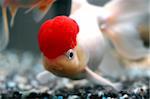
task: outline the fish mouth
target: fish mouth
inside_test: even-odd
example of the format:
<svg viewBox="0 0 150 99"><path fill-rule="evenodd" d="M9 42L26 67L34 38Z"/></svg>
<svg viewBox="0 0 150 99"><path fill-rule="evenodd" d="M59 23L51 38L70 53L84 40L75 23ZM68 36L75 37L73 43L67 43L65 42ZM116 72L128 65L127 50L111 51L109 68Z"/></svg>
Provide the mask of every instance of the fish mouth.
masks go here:
<svg viewBox="0 0 150 99"><path fill-rule="evenodd" d="M60 76L58 77L63 77L68 78L74 80L78 80L83 79L87 76L86 75L85 71L80 72L76 73L69 73L64 71L66 70L55 70L57 69L50 71L51 72L55 75Z"/></svg>
<svg viewBox="0 0 150 99"><path fill-rule="evenodd" d="M85 72L84 69L79 71L76 71L72 72L68 70L64 67L60 65L50 65L47 67L44 68L49 71L55 75L57 76L64 77L75 80L77 80L85 78L86 74L85 76Z"/></svg>

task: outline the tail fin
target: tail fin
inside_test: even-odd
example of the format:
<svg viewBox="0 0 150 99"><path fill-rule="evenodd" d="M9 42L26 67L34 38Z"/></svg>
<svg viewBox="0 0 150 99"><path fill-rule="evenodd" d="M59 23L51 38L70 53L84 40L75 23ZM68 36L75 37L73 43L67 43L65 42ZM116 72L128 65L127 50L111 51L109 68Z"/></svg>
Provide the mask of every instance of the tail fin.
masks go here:
<svg viewBox="0 0 150 99"><path fill-rule="evenodd" d="M52 6L53 4L56 0L50 0L52 1L48 4L44 6L44 9L42 4L42 6L38 5L40 6L36 8L33 10L33 18L34 18L36 22L38 22L42 19L44 18L44 17Z"/></svg>
<svg viewBox="0 0 150 99"><path fill-rule="evenodd" d="M47 0L47 2L46 1L40 1L37 3L33 5L32 5L32 7L30 7L25 13L25 14L28 13L32 11L33 12L33 17L36 22L39 22L40 20L42 20L52 6L53 4L56 0L50 0L49 1ZM48 3L47 3L48 2ZM43 5L44 4L44 5Z"/></svg>
<svg viewBox="0 0 150 99"><path fill-rule="evenodd" d="M15 6L11 6L9 7L11 15L11 19L10 26L13 27L14 23L14 21L18 8Z"/></svg>
<svg viewBox="0 0 150 99"><path fill-rule="evenodd" d="M8 25L7 14L6 7L2 7L2 15L0 21L0 51L4 50L7 46L9 41L9 32Z"/></svg>

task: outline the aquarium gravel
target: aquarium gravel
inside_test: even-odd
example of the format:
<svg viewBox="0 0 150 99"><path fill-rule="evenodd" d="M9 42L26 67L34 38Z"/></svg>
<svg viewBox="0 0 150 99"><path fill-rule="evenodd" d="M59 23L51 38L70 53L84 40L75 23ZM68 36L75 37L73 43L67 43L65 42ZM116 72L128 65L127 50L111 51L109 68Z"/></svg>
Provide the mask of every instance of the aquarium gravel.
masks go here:
<svg viewBox="0 0 150 99"><path fill-rule="evenodd" d="M51 75L50 80L48 83L39 83L41 82L36 80L36 75L43 70L41 62L41 57L38 56L40 55L33 55L32 53L28 52L20 52L13 51L9 52L5 52L0 54L0 60L1 58L0 65L0 99L149 99L150 97L150 78L146 76L144 77L137 77L133 79L127 79L122 81L123 85L123 89L120 91L116 91L111 88L107 86L94 85L89 83L89 84L84 85L83 86L82 81L75 84L71 80L64 78L60 78L53 75Z"/></svg>
<svg viewBox="0 0 150 99"><path fill-rule="evenodd" d="M53 90L50 86L44 87L39 86L39 87L35 88L35 86L29 83L27 84L23 84L23 82L18 83L12 80L13 81L9 81L9 79L5 79L5 82L4 80L3 84L1 80L0 97L2 99L113 99L149 99L149 94L150 89L148 85L145 83L148 83L148 78L144 78L145 81L138 86L138 85L141 81L132 82L132 85L131 82L127 82L123 83L125 88L122 90L118 92L111 89L111 88L99 86L100 85L95 85L79 87L77 85L72 88L71 89L66 87L58 89L53 92L51 91ZM137 83L137 86L134 85L136 85Z"/></svg>

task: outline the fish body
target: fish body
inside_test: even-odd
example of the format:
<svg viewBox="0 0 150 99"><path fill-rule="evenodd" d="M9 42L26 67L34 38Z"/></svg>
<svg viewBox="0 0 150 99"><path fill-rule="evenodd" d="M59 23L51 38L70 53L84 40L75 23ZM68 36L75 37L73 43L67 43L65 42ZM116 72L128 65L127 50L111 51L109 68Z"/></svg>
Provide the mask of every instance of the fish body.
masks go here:
<svg viewBox="0 0 150 99"><path fill-rule="evenodd" d="M105 75L115 77L115 78L120 76L123 75L124 75L122 63L120 61L113 51L114 50L109 43L109 42L104 36L99 26L99 16L106 13L103 7L92 5L88 3L84 0L79 1L81 2L76 2L80 4L80 8L73 12L70 16L72 18L77 22L80 28L79 34L78 34L77 38L78 44L84 51L86 55L86 63L91 70L96 71L103 72L104 74ZM110 75L110 72L112 72L112 75ZM97 13L98 12L100 13Z"/></svg>
<svg viewBox="0 0 150 99"><path fill-rule="evenodd" d="M79 25L80 29L79 33L77 37L77 40L80 47L81 45L81 47L86 53L88 60L88 66L91 66L89 67L95 70L98 67L101 62L103 56L106 49L106 44L103 36L102 35L101 30L100 32L98 24L97 21L98 14L96 13L101 11L101 8L99 7L93 6L89 4L86 4L84 5L77 11L73 13L70 17L74 19Z"/></svg>

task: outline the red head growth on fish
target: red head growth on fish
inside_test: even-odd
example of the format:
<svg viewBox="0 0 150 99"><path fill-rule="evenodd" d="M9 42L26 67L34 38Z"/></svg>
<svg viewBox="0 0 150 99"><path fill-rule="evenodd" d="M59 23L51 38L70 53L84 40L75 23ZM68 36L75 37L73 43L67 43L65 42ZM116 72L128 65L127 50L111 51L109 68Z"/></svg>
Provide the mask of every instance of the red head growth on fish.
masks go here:
<svg viewBox="0 0 150 99"><path fill-rule="evenodd" d="M44 22L40 28L38 37L38 41L40 49L44 55L45 56L50 59L53 59L61 55L62 55L70 49L72 49L76 46L77 42L76 38L79 31L79 29L78 24L75 22L76 21L66 16L58 16L54 18L46 21L47 22Z"/></svg>

